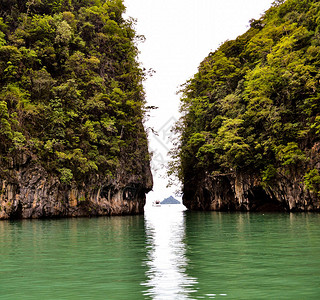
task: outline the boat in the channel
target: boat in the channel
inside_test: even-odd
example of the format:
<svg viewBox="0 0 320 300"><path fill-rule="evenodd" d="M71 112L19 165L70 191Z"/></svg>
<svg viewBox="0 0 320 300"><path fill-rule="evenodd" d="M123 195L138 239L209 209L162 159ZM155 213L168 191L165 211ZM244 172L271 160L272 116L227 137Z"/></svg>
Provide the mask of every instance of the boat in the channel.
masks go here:
<svg viewBox="0 0 320 300"><path fill-rule="evenodd" d="M158 200L157 200L153 202L152 205L154 207L161 207L161 202Z"/></svg>

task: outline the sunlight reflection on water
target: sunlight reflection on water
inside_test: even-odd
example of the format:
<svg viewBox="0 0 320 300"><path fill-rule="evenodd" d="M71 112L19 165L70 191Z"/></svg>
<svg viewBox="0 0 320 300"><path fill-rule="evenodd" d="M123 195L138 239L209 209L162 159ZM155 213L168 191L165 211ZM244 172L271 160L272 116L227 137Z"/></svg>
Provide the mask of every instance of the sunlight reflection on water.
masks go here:
<svg viewBox="0 0 320 300"><path fill-rule="evenodd" d="M150 300L203 299L258 300L280 299L301 300L320 300L320 214L259 214L237 213L199 212L186 213L172 209L166 211L161 208L146 212L145 216L137 216L79 219L3 221L0 224L0 256L1 260L0 275L0 300L33 299L49 300L66 299Z"/></svg>
<svg viewBox="0 0 320 300"><path fill-rule="evenodd" d="M183 211L170 207L162 207L160 208L151 208L145 212L145 221L148 250L146 264L149 270L146 272L147 280L142 285L146 286L145 296L151 296L152 299L192 299L190 294L196 292L195 287L197 283L197 279L189 276L186 272L188 261L186 257L186 245L184 240L185 236L185 215Z"/></svg>

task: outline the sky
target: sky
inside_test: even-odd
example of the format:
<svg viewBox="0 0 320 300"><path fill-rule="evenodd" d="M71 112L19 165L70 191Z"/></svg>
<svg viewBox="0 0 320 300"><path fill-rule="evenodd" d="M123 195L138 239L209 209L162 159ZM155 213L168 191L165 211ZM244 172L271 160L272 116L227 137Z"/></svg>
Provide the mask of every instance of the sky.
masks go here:
<svg viewBox="0 0 320 300"><path fill-rule="evenodd" d="M166 175L166 165L170 159L168 152L172 146L171 139L173 135L170 130L175 121L179 119L179 97L177 93L182 85L195 74L200 63L209 53L214 51L225 41L234 39L249 29L249 19L259 19L264 12L271 6L273 0L123 0L127 8L125 18L131 17L137 20L135 27L137 34L145 36L145 42L137 44L140 52L138 59L142 67L148 70L152 69L156 72L144 82L147 105L159 107L152 111L146 121L145 125L149 138L149 150L154 154L151 164L154 182L154 189L147 196L147 203L157 200L162 200L172 195L177 199L181 200L180 196L175 195L175 191L179 190L180 186L178 182L167 189L168 179ZM155 135L150 127L158 133Z"/></svg>

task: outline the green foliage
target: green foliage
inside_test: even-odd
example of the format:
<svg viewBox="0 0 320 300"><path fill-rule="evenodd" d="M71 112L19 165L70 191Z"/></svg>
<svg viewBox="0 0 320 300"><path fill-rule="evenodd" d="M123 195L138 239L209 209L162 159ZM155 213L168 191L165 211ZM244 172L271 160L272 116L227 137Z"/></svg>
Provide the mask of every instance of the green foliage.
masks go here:
<svg viewBox="0 0 320 300"><path fill-rule="evenodd" d="M72 182L73 176L72 171L70 169L66 168L62 168L58 170L60 173L60 179L61 183L66 184L70 184Z"/></svg>
<svg viewBox="0 0 320 300"><path fill-rule="evenodd" d="M250 20L250 30L233 41L227 41L217 50L206 57L200 65L197 73L182 87L181 107L182 117L175 129L181 135L176 149L172 151L174 159L170 173L176 173L185 185L196 178L201 178L207 174L227 174L242 171L261 175L261 182L265 188L273 183L275 178L293 172L303 174L312 162L310 155L312 146L320 142L320 71L320 42L320 5L318 1L311 0L307 1L289 0L285 1L276 1L260 20ZM310 174L306 178L305 183L309 188L315 190L317 177Z"/></svg>
<svg viewBox="0 0 320 300"><path fill-rule="evenodd" d="M320 175L318 170L317 169L313 169L311 170L305 174L304 179L305 179L304 182L307 188L314 193L316 193L320 198Z"/></svg>
<svg viewBox="0 0 320 300"><path fill-rule="evenodd" d="M277 151L277 157L278 159L282 164L284 166L301 163L304 163L306 160L306 156L304 152L299 148L297 143L291 142L286 145L287 146L282 145L278 147Z"/></svg>
<svg viewBox="0 0 320 300"><path fill-rule="evenodd" d="M262 180L262 186L265 188L272 184L275 179L277 175L277 169L272 165L268 165L265 170L262 171L262 176L261 174Z"/></svg>
<svg viewBox="0 0 320 300"><path fill-rule="evenodd" d="M0 136L1 144L5 144L6 140L12 140L13 136L13 131L12 133L11 125L9 121L9 116L6 102L4 101L0 101Z"/></svg>
<svg viewBox="0 0 320 300"><path fill-rule="evenodd" d="M132 162L133 168L137 168L136 161L140 161L141 165L149 160L147 156L147 139L142 124L145 100L142 85L144 74L136 60L138 51L135 45L135 35L132 22L121 18L125 8L121 0L102 1L98 0L32 0L26 1L6 0L0 2L0 49L0 135L0 155L7 158L14 157L18 151L32 152L50 173L60 177L61 183L70 184L73 180L80 183L91 178L102 178L113 175L122 161Z"/></svg>

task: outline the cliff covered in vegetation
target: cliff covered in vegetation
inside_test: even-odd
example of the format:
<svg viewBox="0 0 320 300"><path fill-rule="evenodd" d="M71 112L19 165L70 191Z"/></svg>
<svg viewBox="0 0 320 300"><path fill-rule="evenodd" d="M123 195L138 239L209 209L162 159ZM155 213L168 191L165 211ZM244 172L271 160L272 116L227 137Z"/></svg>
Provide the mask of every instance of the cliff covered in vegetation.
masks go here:
<svg viewBox="0 0 320 300"><path fill-rule="evenodd" d="M176 172L183 184L184 204L190 209L217 210L232 210L259 211L264 210L315 211L320 209L320 71L320 2L311 0L289 0L276 2L259 20L251 20L249 30L235 40L226 42L216 51L204 59L195 75L183 86L181 111L183 116L175 128L180 134L180 140L173 154L175 159L172 164L171 172Z"/></svg>
<svg viewBox="0 0 320 300"><path fill-rule="evenodd" d="M149 165L150 160L147 147L147 138L142 124L144 111L143 72L136 61L137 51L135 44L138 38L133 29L133 21L124 20L122 16L125 8L121 0L104 1L100 0L1 0L0 5L0 212L0 218L28 218L142 213L146 194L152 187L152 178Z"/></svg>

